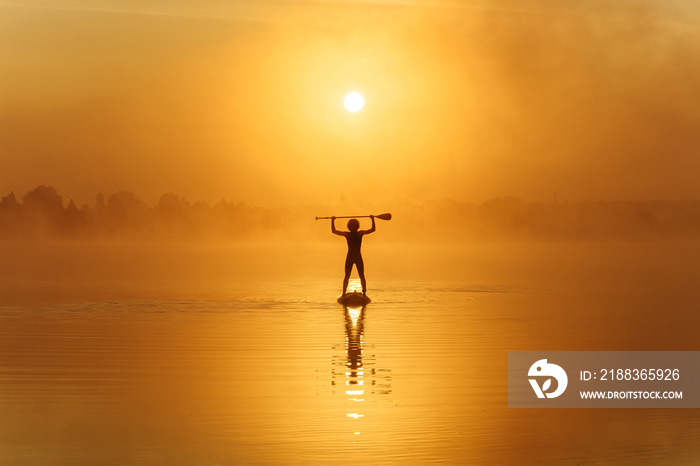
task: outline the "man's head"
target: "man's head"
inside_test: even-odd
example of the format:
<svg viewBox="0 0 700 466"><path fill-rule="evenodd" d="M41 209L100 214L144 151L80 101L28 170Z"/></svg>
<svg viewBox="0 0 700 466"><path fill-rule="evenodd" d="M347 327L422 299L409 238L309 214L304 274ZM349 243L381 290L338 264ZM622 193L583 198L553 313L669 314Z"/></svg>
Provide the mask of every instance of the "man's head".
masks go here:
<svg viewBox="0 0 700 466"><path fill-rule="evenodd" d="M358 220L356 219L350 219L347 224L348 229L353 232L354 232L358 231L360 224Z"/></svg>

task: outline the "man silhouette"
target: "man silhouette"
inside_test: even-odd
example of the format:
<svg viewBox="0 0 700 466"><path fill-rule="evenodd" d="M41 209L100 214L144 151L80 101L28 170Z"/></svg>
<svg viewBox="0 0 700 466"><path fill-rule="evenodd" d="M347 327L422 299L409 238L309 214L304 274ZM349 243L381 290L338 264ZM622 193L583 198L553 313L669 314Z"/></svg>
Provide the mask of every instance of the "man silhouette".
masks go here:
<svg viewBox="0 0 700 466"><path fill-rule="evenodd" d="M350 276L354 264L357 269L361 283L363 295L366 295L366 281L364 273L364 265L361 250L362 237L367 234L374 232L376 229L374 216L370 215L372 226L370 230L359 230L360 222L356 219L352 219L348 221L347 226L349 231L341 231L336 229L335 224L336 217L331 217L332 233L346 238L348 249L345 264L345 274L343 282L343 296L346 295Z"/></svg>

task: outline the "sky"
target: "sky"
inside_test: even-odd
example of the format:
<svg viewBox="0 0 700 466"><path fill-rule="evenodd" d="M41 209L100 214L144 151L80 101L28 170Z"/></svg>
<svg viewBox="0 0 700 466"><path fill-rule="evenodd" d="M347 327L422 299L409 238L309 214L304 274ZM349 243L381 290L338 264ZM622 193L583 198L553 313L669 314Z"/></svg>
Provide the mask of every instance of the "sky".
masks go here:
<svg viewBox="0 0 700 466"><path fill-rule="evenodd" d="M516 196L528 201L583 200L699 199L700 191L700 8L696 2L659 0L578 0L462 1L344 0L328 1L0 0L0 192L21 195L40 184L54 186L65 198L92 205L98 192L132 191L152 205L165 191L212 204L220 199L264 206L328 203L343 200L381 204L449 198L472 203L500 196ZM365 108L353 114L343 107L344 96L353 90L365 96Z"/></svg>

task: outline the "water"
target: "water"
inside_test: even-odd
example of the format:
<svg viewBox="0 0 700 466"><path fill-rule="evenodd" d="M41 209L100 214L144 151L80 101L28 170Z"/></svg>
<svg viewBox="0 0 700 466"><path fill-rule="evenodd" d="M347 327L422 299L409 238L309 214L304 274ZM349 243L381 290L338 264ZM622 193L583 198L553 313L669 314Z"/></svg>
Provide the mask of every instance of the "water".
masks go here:
<svg viewBox="0 0 700 466"><path fill-rule="evenodd" d="M700 249L696 243L483 245L463 249L386 247L367 256L372 303L365 308L345 309L334 301L341 284L334 246L312 246L294 253L275 247L189 248L71 245L3 249L0 319L0 465L96 465L381 464L699 464L700 415L694 410L525 410L507 409L507 350L697 350L697 310Z"/></svg>

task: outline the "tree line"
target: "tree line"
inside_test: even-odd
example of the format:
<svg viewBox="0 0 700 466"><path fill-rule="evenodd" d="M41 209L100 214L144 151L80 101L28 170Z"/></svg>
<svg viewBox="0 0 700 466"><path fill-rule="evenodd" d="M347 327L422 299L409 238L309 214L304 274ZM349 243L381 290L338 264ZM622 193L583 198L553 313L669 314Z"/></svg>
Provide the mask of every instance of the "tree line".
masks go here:
<svg viewBox="0 0 700 466"><path fill-rule="evenodd" d="M422 223L444 225L443 234L453 237L503 239L570 240L600 240L613 239L634 240L700 237L700 201L696 200L603 201L577 201L561 203L551 202L528 202L512 197L498 197L478 205L447 200L432 202L415 210L425 214L416 216Z"/></svg>
<svg viewBox="0 0 700 466"><path fill-rule="evenodd" d="M173 193L162 194L155 206L149 206L132 192L122 190L106 197L101 193L97 194L93 206L85 204L79 208L72 199L64 206L63 198L54 187L41 185L26 193L19 201L13 191L0 200L0 237L6 238L109 239L121 238L132 239L160 239L164 238L183 239L214 238L253 238L267 232L280 229L287 219L284 209L265 209L248 206L244 203L229 203L225 199L212 206L202 202L191 202Z"/></svg>
<svg viewBox="0 0 700 466"><path fill-rule="evenodd" d="M355 213L357 207L339 205L264 208L222 200L213 205L202 202L192 202L174 193L163 194L154 206L149 206L131 191L119 191L108 196L97 194L93 205L78 206L71 198L66 205L55 187L41 185L28 192L19 200L13 191L0 199L0 239L41 239L45 238L75 240L101 239L188 240L211 239L229 240L244 239L329 239L328 226L313 220L315 215L326 215L340 209L337 214ZM591 240L612 238L637 239L700 237L700 201L583 201L560 203L525 202L515 197L493 198L479 205L446 199L418 204L406 202L391 207L383 206L374 213L392 210L395 219L381 228L391 228L394 240L534 239L550 240L563 239ZM374 208L363 206L370 214Z"/></svg>

